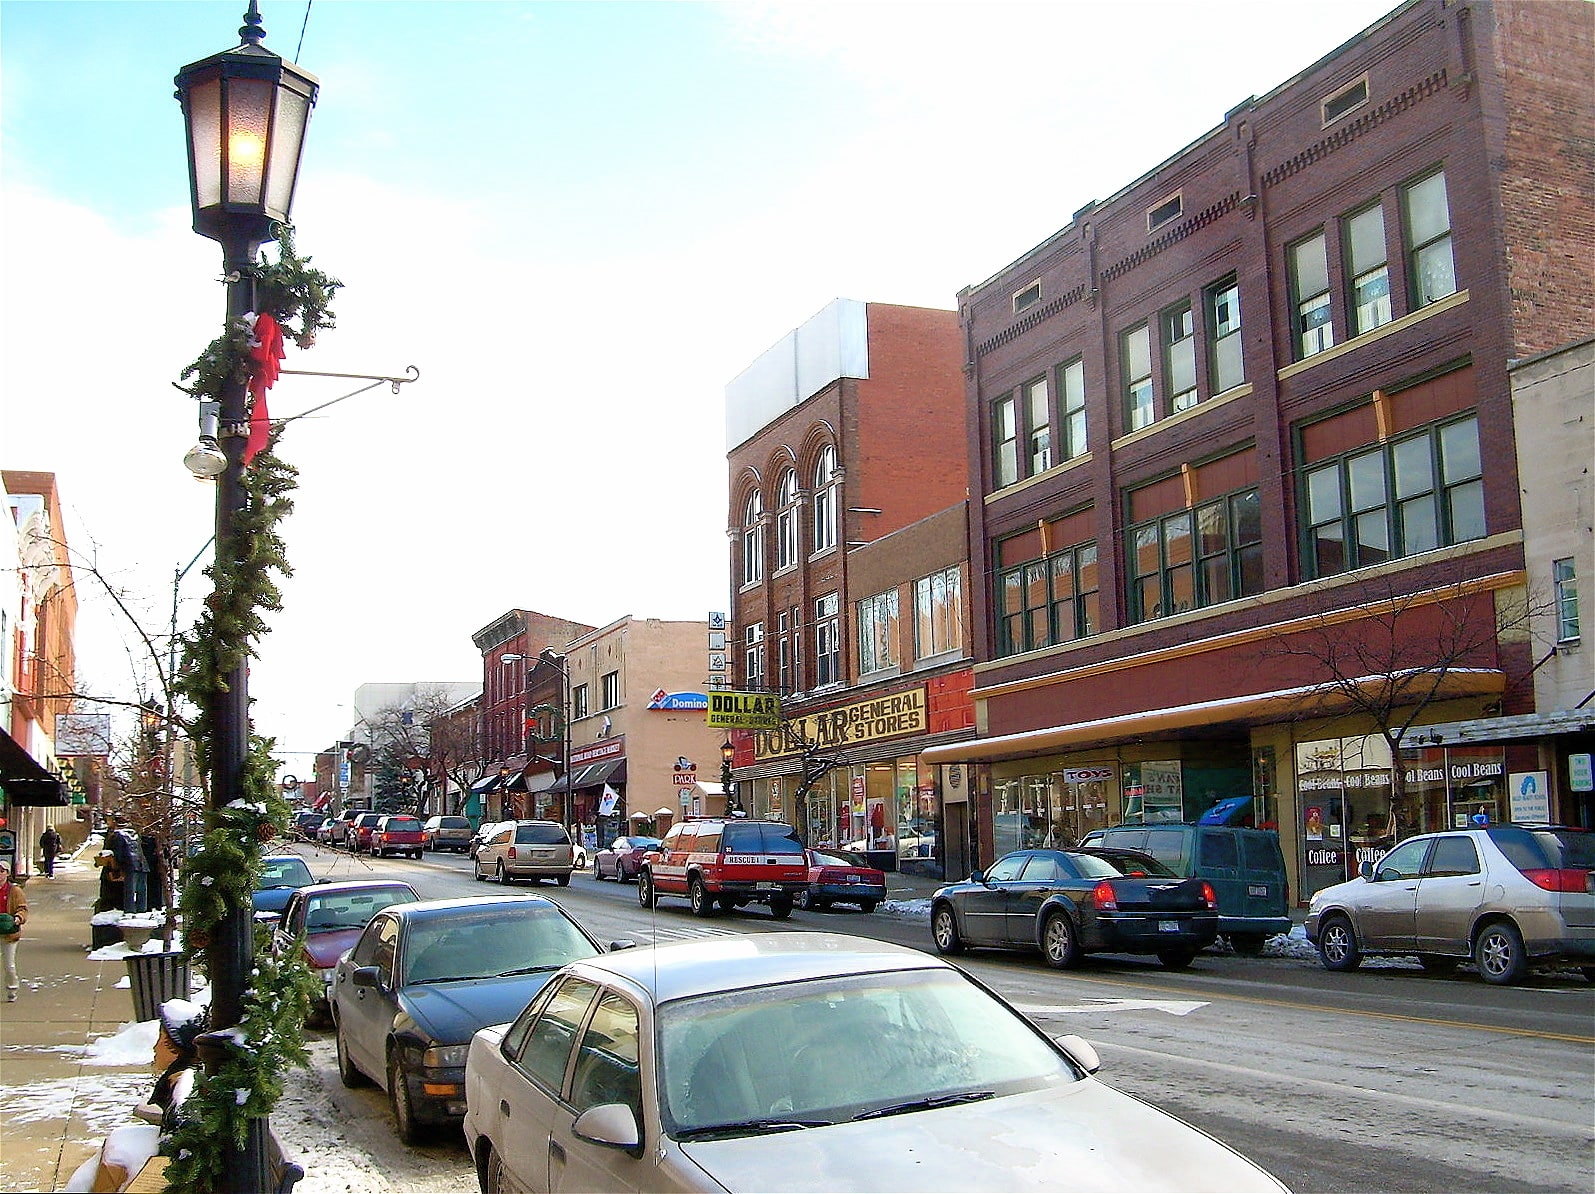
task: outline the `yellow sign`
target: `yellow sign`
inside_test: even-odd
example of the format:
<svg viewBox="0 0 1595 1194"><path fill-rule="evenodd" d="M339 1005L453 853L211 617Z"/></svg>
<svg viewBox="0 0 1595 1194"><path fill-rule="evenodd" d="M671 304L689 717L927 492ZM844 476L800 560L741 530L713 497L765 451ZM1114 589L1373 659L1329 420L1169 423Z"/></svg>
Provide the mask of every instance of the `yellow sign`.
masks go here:
<svg viewBox="0 0 1595 1194"><path fill-rule="evenodd" d="M724 690L711 690L708 694L707 726L713 728L737 728L767 730L778 729L781 723L780 697L774 694L741 692Z"/></svg>
<svg viewBox="0 0 1595 1194"><path fill-rule="evenodd" d="M927 725L926 688L918 687L794 719L789 723L790 733L778 732L758 735L755 739L755 755L760 759L795 753L800 750L802 742L812 743L818 750L830 750L880 739L925 732Z"/></svg>

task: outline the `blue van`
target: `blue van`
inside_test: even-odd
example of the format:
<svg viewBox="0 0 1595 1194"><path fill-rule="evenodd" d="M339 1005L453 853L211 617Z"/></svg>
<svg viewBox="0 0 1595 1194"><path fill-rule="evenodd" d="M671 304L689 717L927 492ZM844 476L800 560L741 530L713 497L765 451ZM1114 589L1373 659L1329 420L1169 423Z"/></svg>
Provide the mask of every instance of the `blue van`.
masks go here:
<svg viewBox="0 0 1595 1194"><path fill-rule="evenodd" d="M1211 883L1219 900L1219 931L1239 954L1259 954L1268 936L1290 932L1288 879L1277 832L1269 830L1202 824L1124 826L1088 833L1081 846L1133 849L1152 856L1182 877L1199 877Z"/></svg>

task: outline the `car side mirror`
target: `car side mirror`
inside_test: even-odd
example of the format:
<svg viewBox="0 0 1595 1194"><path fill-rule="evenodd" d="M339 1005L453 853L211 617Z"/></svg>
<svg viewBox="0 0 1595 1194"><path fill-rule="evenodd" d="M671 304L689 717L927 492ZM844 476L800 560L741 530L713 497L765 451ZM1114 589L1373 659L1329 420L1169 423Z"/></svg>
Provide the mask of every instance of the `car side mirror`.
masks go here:
<svg viewBox="0 0 1595 1194"><path fill-rule="evenodd" d="M381 985L380 972L377 966L363 966L355 969L350 976L350 980L353 986L363 988L380 989Z"/></svg>
<svg viewBox="0 0 1595 1194"><path fill-rule="evenodd" d="M599 1145L636 1152L641 1148L641 1133L632 1107L622 1103L610 1103L593 1106L577 1117L572 1126L573 1133L580 1139Z"/></svg>
<svg viewBox="0 0 1595 1194"><path fill-rule="evenodd" d="M629 939L620 939L608 942L608 952L615 952L623 950L636 948L637 943Z"/></svg>
<svg viewBox="0 0 1595 1194"><path fill-rule="evenodd" d="M986 880L983 872L977 869L970 875L970 882L976 883L985 884Z"/></svg>
<svg viewBox="0 0 1595 1194"><path fill-rule="evenodd" d="M1088 1074L1096 1074L1101 1067L1100 1057L1094 1047L1082 1037L1073 1034L1056 1037L1055 1041L1075 1064Z"/></svg>
<svg viewBox="0 0 1595 1194"><path fill-rule="evenodd" d="M1374 873L1374 867L1372 861L1365 860L1359 864L1358 872L1360 877L1365 880L1372 880Z"/></svg>

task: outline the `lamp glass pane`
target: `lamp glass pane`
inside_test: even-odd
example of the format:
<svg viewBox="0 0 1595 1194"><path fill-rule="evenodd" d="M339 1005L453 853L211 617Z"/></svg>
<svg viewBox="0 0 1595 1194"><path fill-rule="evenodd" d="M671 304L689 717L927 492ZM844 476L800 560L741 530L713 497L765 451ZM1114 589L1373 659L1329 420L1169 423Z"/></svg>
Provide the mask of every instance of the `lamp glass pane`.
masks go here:
<svg viewBox="0 0 1595 1194"><path fill-rule="evenodd" d="M302 139L307 122L309 105L307 97L286 87L277 89L277 104L272 123L269 170L265 200L268 214L286 223L290 212Z"/></svg>
<svg viewBox="0 0 1595 1194"><path fill-rule="evenodd" d="M221 89L219 80L213 79L193 86L188 93L188 121L190 133L190 151L195 187L197 209L216 205L221 199Z"/></svg>
<svg viewBox="0 0 1595 1194"><path fill-rule="evenodd" d="M225 200L231 204L259 207L264 199L265 154L274 87L269 80L233 79L229 81L227 96L227 182Z"/></svg>

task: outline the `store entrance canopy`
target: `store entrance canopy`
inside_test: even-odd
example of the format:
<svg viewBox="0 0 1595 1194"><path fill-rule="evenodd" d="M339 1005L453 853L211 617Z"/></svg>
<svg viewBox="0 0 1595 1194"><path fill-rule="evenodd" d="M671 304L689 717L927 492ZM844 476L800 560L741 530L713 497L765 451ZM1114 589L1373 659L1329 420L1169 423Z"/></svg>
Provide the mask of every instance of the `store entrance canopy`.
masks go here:
<svg viewBox="0 0 1595 1194"><path fill-rule="evenodd" d="M0 782L11 805L21 807L38 807L63 806L69 803L65 786L60 779L43 767L5 731L0 730Z"/></svg>

